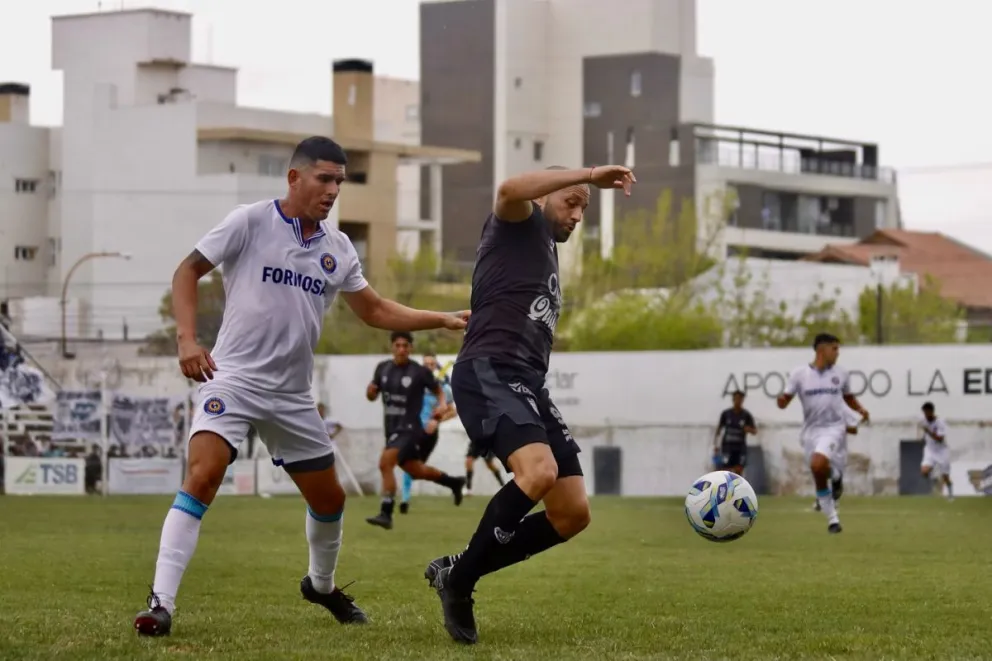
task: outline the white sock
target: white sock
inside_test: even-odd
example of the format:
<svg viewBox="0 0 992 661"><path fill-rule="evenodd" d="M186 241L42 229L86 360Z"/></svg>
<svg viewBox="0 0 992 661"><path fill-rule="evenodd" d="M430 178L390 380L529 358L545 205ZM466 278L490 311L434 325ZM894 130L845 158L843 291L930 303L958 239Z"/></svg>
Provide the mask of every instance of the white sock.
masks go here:
<svg viewBox="0 0 992 661"><path fill-rule="evenodd" d="M185 492L179 491L166 517L161 534L159 552L153 586L153 591L162 605L170 614L174 611L177 592L185 570L196 548L202 517L208 507Z"/></svg>
<svg viewBox="0 0 992 661"><path fill-rule="evenodd" d="M817 499L820 505L822 513L826 516L830 524L839 523L839 518L836 512L835 502L832 495L831 489L828 486L826 489L817 491Z"/></svg>
<svg viewBox="0 0 992 661"><path fill-rule="evenodd" d="M322 593L330 593L335 588L334 575L342 539L343 512L333 515L316 515L308 506L306 520L306 534L309 546L309 567L308 574L316 591Z"/></svg>

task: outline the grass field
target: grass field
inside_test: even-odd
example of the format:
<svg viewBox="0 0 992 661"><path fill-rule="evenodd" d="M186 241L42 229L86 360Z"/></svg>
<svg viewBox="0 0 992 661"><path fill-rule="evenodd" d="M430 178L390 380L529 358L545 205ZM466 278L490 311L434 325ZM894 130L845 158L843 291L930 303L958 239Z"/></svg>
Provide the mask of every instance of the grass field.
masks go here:
<svg viewBox="0 0 992 661"><path fill-rule="evenodd" d="M809 510L810 499L762 498L757 524L744 539L720 546L698 538L685 521L681 502L673 500L595 498L592 525L579 539L483 580L475 597L481 644L467 649L452 644L441 626L439 602L422 577L423 565L437 554L458 551L474 529L486 499L475 497L456 510L447 499L421 498L391 532L371 528L362 520L378 507L373 499L350 499L338 582L358 581L348 589L374 621L367 628L345 628L299 596L298 585L307 564L303 508L297 499L220 498L205 518L197 554L183 583L172 637L139 640L131 629L132 615L142 607L152 577L160 525L171 498L4 498L0 498L0 659L136 660L141 659L332 660L467 659L543 660L708 659L990 659L992 649L992 498L964 498L950 504L938 498L844 498L840 504L845 533L828 537L824 517Z"/></svg>

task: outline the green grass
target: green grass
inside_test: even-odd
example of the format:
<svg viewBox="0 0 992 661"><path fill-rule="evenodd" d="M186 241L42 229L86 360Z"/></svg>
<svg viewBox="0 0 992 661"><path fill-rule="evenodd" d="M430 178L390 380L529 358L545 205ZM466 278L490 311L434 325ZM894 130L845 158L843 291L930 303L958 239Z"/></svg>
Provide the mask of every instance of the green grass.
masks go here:
<svg viewBox="0 0 992 661"><path fill-rule="evenodd" d="M197 552L182 586L173 636L163 639L138 639L130 627L133 614L142 607L152 577L160 527L170 498L4 498L0 498L0 659L135 660L139 659L326 660L496 659L516 661L662 659L762 659L988 659L992 653L992 498L964 498L951 503L935 498L844 498L840 504L845 533L828 537L823 515L809 511L810 499L762 498L759 519L750 534L732 544L712 544L697 536L686 523L680 501L594 498L592 527L574 541L482 581L476 594L480 644L466 649L451 643L442 627L438 600L421 576L425 563L438 554L460 550L476 525L486 499L475 497L457 510L445 499L420 498L390 533L369 527L362 519L377 509L373 498L350 500L339 576L374 621L368 628L344 628L299 596L298 585L307 563L303 508L297 499L220 498L206 517Z"/></svg>

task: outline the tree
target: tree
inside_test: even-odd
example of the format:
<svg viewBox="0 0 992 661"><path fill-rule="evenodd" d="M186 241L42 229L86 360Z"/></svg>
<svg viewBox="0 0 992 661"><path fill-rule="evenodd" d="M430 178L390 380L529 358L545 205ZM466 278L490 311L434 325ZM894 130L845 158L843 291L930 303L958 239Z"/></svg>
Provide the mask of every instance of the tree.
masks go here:
<svg viewBox="0 0 992 661"><path fill-rule="evenodd" d="M881 341L887 344L932 344L957 342L961 325L965 318L965 311L955 302L941 296L940 283L927 274L918 288L905 284L895 284L881 289L869 287L862 292L859 303L860 313L860 333L874 343L881 329ZM883 312L879 320L879 301Z"/></svg>
<svg viewBox="0 0 992 661"><path fill-rule="evenodd" d="M216 270L198 282L198 301L196 321L197 339L205 349L212 349L216 341L222 321L225 302L225 295L221 273ZM146 346L139 352L145 355L173 355L177 352L176 329L172 308L172 293L171 289L164 294L159 307L159 314L165 324L164 329L149 336L146 341Z"/></svg>
<svg viewBox="0 0 992 661"><path fill-rule="evenodd" d="M466 277L454 282L437 283L439 261L432 250L424 248L412 260L396 257L389 261L386 271L374 283L379 294L408 306L423 309L447 311L465 310L469 305L470 283ZM323 331L317 352L331 354L381 353L387 351L389 332L370 328L355 316L340 296L325 319ZM461 343L462 334L440 329L415 333L416 352L433 351L440 353L456 353Z"/></svg>
<svg viewBox="0 0 992 661"><path fill-rule="evenodd" d="M716 283L714 288L716 309L721 311L725 329L725 345L731 347L772 347L809 346L817 333L827 332L854 341L860 338L855 315L839 307L837 297L841 293L838 288L829 293L822 281L818 286L818 290L799 306L770 298L771 282L767 271L757 274L750 266L744 254L721 265L713 270Z"/></svg>
<svg viewBox="0 0 992 661"><path fill-rule="evenodd" d="M717 235L701 237L692 204L683 204L677 215L673 213L671 191L665 191L659 197L653 211L640 210L625 214L618 225L617 239L611 259L603 259L596 249L584 251L582 271L576 281L565 288L563 309L555 349L560 350L668 350L705 348L720 345L720 323L710 309L682 292L686 284L714 264L708 253Z"/></svg>

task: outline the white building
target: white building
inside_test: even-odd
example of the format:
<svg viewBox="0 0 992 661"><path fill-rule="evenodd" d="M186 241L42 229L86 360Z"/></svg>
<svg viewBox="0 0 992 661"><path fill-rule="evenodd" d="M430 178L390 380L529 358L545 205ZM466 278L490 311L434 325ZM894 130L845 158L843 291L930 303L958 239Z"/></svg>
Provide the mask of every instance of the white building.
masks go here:
<svg viewBox="0 0 992 661"><path fill-rule="evenodd" d="M51 129L30 126L26 110L29 90L21 85L0 85L0 183L0 236L0 299L14 299L9 307L16 331L59 336L59 301L46 305L23 297L59 297L66 278L73 271L68 296L80 303L68 306L68 336L120 338L126 325L132 338L160 330L159 301L170 284L172 272L200 236L237 205L284 194L286 165L293 146L309 134L331 135L348 150L350 183L330 219L353 239L368 268L375 271L402 245L440 236L440 205L419 214L419 167L427 164L440 189L441 164L479 160L477 152L420 146L416 114L407 110L420 97L415 82L373 79L371 63L356 61L334 63L334 126L330 116L246 108L236 105L236 69L190 62L191 15L158 10L125 10L53 18L53 68L64 72L64 126ZM78 261L91 253L108 253L102 257ZM408 232L398 238L397 228L405 222Z"/></svg>
<svg viewBox="0 0 992 661"><path fill-rule="evenodd" d="M696 43L696 0L625 0L621 4L591 0L432 0L421 5L421 40L422 130L425 141L481 151L482 162L448 169L443 205L460 219L444 227L444 250L462 262L471 263L479 231L495 187L508 176L554 164L573 167L622 162L635 168L639 182L631 198L595 193L583 227L583 237L599 242L602 253L608 255L629 211L653 209L662 190L672 190L676 201L695 204L702 236L717 222L732 225L711 248L718 257L746 249L753 255L791 259L820 250L828 243L853 241L878 229L898 226L896 188L890 172L878 166L877 147L819 138L714 126L714 61L699 55ZM562 251L565 271L575 263L582 242L572 239ZM721 202L736 200L728 211Z"/></svg>

